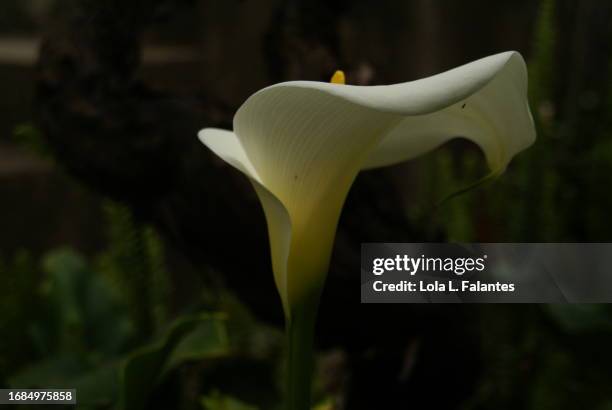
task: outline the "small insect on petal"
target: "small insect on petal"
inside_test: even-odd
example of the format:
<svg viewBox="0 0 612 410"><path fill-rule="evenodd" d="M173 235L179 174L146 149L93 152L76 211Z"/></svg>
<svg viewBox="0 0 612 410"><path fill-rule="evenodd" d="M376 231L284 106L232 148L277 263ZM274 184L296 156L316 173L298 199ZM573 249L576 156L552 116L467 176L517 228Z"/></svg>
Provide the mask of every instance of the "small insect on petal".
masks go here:
<svg viewBox="0 0 612 410"><path fill-rule="evenodd" d="M345 75L343 71L341 70L337 70L333 75L330 80L330 83L337 84L346 84L345 79Z"/></svg>

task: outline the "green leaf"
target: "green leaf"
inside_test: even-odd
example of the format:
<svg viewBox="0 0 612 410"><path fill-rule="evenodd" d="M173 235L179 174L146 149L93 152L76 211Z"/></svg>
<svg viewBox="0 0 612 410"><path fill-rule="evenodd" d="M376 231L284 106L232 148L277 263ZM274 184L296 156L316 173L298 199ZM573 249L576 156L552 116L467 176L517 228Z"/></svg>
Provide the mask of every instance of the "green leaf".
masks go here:
<svg viewBox="0 0 612 410"><path fill-rule="evenodd" d="M201 323L192 331L183 338L173 350L164 367L163 375L181 364L190 361L195 361L212 358L224 355L228 352L229 343L224 320L208 320Z"/></svg>
<svg viewBox="0 0 612 410"><path fill-rule="evenodd" d="M69 332L69 330L80 327L83 323L83 313L79 301L79 297L84 289L88 276L86 272L86 262L79 254L69 248L52 251L43 258L43 267L48 276L47 288L50 295L52 304L57 308L58 320L63 333Z"/></svg>
<svg viewBox="0 0 612 410"><path fill-rule="evenodd" d="M313 407L313 410L333 410L334 408L333 402L332 400L328 398L319 403Z"/></svg>
<svg viewBox="0 0 612 410"><path fill-rule="evenodd" d="M112 362L107 364L100 366L90 371L71 382L67 387L76 389L78 400L80 406L107 407L117 402L119 394L119 362Z"/></svg>
<svg viewBox="0 0 612 410"><path fill-rule="evenodd" d="M210 395L206 396L201 399L201 403L204 410L258 410L258 408L254 406L249 405L235 398L223 395L217 391L213 391Z"/></svg>
<svg viewBox="0 0 612 410"><path fill-rule="evenodd" d="M25 123L14 126L12 137L13 141L25 149L41 157L49 159L52 158L51 150L46 142L44 137L39 129L31 123Z"/></svg>
<svg viewBox="0 0 612 410"><path fill-rule="evenodd" d="M140 349L134 353L127 359L122 372L122 387L121 408L128 410L139 410L145 408L150 393L165 374L173 368L186 361L216 357L227 352L228 346L227 336L223 316L214 314L205 314L195 317L181 319L174 324L160 341Z"/></svg>
<svg viewBox="0 0 612 410"><path fill-rule="evenodd" d="M94 351L104 357L113 356L122 351L128 344L134 332L125 308L120 301L105 277L91 271L85 259L73 250L66 248L50 252L43 258L43 264L47 277L44 286L48 304L48 316L39 323L39 332L47 345L64 352L72 352L76 349L86 351Z"/></svg>

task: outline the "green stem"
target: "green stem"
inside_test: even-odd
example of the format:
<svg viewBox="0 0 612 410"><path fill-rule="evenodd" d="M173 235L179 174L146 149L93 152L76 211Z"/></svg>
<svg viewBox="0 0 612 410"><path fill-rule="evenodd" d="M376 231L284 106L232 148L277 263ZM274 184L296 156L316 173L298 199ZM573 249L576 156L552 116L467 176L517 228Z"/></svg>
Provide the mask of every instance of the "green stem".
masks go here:
<svg viewBox="0 0 612 410"><path fill-rule="evenodd" d="M286 378L287 384L287 397L286 410L310 410L311 383L314 366L314 356L313 347L315 326L318 302L318 297L316 297L314 302L301 304L292 310L291 317L287 322L286 326L288 347L287 368L287 374Z"/></svg>

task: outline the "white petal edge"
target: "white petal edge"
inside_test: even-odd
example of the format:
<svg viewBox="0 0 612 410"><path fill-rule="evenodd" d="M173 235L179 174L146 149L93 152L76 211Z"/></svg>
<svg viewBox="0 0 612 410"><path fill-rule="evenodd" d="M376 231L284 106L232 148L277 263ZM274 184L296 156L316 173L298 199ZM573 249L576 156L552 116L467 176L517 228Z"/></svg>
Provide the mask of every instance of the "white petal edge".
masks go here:
<svg viewBox="0 0 612 410"><path fill-rule="evenodd" d="M518 52L510 51L486 57L442 73L419 80L399 84L376 86L357 86L305 81L295 81L276 84L258 91L245 102L234 118L234 129L241 121L241 110L251 102L258 101L261 94L271 94L275 89L284 88L288 92L302 88L325 93L347 103L351 103L378 112L392 114L403 120L392 128L363 165L364 169L388 165L414 158L433 149L454 137L463 137L473 141L482 149L490 167L495 172L503 171L514 155L531 145L535 140L535 130L532 117L527 103L527 72L524 60Z"/></svg>
<svg viewBox="0 0 612 410"><path fill-rule="evenodd" d="M289 246L291 242L291 221L283 204L263 184L242 146L240 140L233 132L222 129L212 128L205 128L198 133L199 140L218 156L241 172L248 176L261 202L266 217L268 232L275 232L275 235L270 235L270 247L275 283L280 295L284 311L288 312L288 301L286 297L286 274L287 260L289 253Z"/></svg>
<svg viewBox="0 0 612 410"><path fill-rule="evenodd" d="M232 132L224 129L214 128L206 128L198 132L198 136L199 140L218 156L226 162L261 184L261 180L243 147L239 138Z"/></svg>

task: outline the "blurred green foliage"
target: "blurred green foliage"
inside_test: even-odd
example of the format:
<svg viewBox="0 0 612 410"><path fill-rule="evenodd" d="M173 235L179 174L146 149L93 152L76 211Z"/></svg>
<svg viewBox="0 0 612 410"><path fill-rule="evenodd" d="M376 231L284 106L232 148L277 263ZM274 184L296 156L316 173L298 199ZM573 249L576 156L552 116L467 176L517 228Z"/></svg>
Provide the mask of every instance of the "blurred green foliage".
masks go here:
<svg viewBox="0 0 612 410"><path fill-rule="evenodd" d="M143 286L138 280L147 281L151 289L164 282L165 268L162 243L152 227L142 227L135 223L127 208L109 202L107 214L112 241L95 265L74 250L66 248L50 251L39 261L26 252L20 252L8 262L0 264L2 277L9 279L0 290L1 328L13 330L9 337L3 337L0 346L2 385L22 388L61 387L77 389L79 408L145 409L154 388L186 363L219 360L249 343L230 344L227 331L239 335L240 329L250 329L249 337L258 335L256 322L249 316L246 328L240 321L248 315L238 302L229 296L222 300L231 300L232 325L228 326L224 316L217 314L183 314L168 324L169 316L156 322L156 330L145 336L138 324L142 310L148 309L148 314L155 315L154 303L164 308L165 298L151 300L136 293ZM128 275L135 271L141 277L118 280L118 274Z"/></svg>
<svg viewBox="0 0 612 410"><path fill-rule="evenodd" d="M557 0L542 0L534 33L534 42L529 65L530 106L536 123L538 138L534 146L519 155L499 180L448 201L427 216L432 232L443 232L444 237L456 242L590 242L611 240L610 227L606 224L612 204L611 178L612 172L612 93L603 118L576 117L573 121L558 118L559 107L555 107L557 31L556 22ZM477 391L462 407L468 409L551 409L578 408L606 409L612 406L611 376L612 358L609 348L612 344L612 308L608 305L583 305L517 306L489 305L482 308L480 320L483 372ZM420 193L414 194L431 204L448 194L448 186L458 190L486 174L479 154L468 147L465 151L438 150L430 156ZM422 221L423 214L415 204L407 214L416 221Z"/></svg>
<svg viewBox="0 0 612 410"><path fill-rule="evenodd" d="M207 396L201 399L202 406L204 410L258 410L257 407L251 406L244 403L234 398L222 395L216 391Z"/></svg>
<svg viewBox="0 0 612 410"><path fill-rule="evenodd" d="M123 300L127 301L130 314L137 327L138 335L145 337L150 335L161 325L166 323L168 314L167 309L168 305L169 283L168 273L165 268L163 245L158 235L151 226L141 226L136 223L129 208L108 200L104 205L103 209L109 223L108 228L109 244L108 249L99 256L97 262L98 270L104 273L121 293Z"/></svg>
<svg viewBox="0 0 612 410"><path fill-rule="evenodd" d="M35 351L44 349L40 344L35 342L37 338L36 331L32 324L37 320L41 301L40 292L36 284L40 282L35 260L28 251L19 251L11 258L0 258L0 277L4 278L0 291L0 329L12 329L11 337L0 337L0 379L4 378L30 357ZM23 341L30 339L34 342L24 345Z"/></svg>
<svg viewBox="0 0 612 410"><path fill-rule="evenodd" d="M169 395L178 408L194 408L201 393L211 392L200 400L210 410L245 408L240 399L220 393L224 389L271 407L279 402L277 372L281 357L282 333L277 329L260 324L240 302L228 292L204 293L198 302L181 314L170 313L169 278L162 239L153 227L139 223L126 206L108 200L104 206L108 238L108 248L90 260L69 247L52 250L39 257L22 250L10 258L0 258L0 275L5 280L0 292L0 328L12 330L9 336L0 339L0 385L21 388L61 387L78 389L79 409L148 409L153 392L160 385L176 379L205 380L195 391L185 391L183 386L173 386ZM234 382L236 373L259 379L258 386ZM190 313L213 310L226 312L222 314Z"/></svg>
<svg viewBox="0 0 612 410"><path fill-rule="evenodd" d="M28 151L46 159L52 159L52 155L47 145L44 140L44 138L39 129L32 125L25 123L16 126L13 130L11 137L13 141Z"/></svg>
<svg viewBox="0 0 612 410"><path fill-rule="evenodd" d="M199 315L201 316L182 318L177 321L160 341L140 349L129 356L123 368L122 375L123 382L120 408L124 409L137 410L145 409L152 390L163 376L181 364L188 361L201 361L228 354L228 344L224 321L219 315Z"/></svg>

